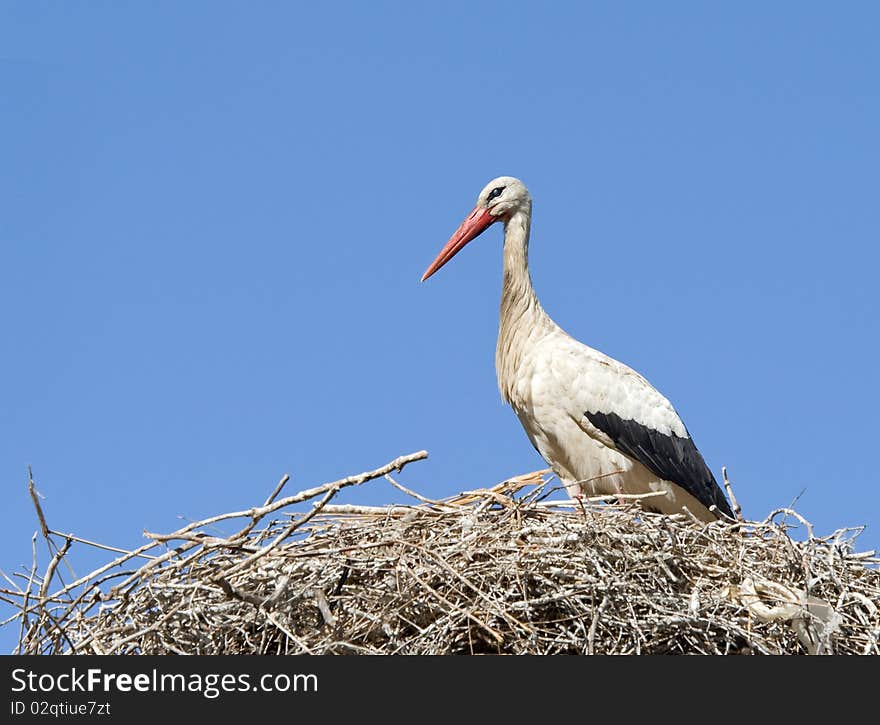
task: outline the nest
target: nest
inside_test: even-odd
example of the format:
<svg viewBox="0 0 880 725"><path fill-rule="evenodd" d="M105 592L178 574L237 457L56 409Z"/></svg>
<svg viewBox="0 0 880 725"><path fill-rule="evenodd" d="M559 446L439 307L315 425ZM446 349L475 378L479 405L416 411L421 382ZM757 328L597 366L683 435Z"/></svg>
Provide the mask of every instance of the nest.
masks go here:
<svg viewBox="0 0 880 725"><path fill-rule="evenodd" d="M150 542L132 552L121 551L93 573L65 585L58 577L59 564L74 544L98 545L49 528L34 494L43 534L55 552L44 573L20 573L28 584L3 589L3 598L17 609L6 623L20 626L19 653L177 654L563 654L823 654L880 654L880 572L873 552L857 553L853 545L859 529L844 529L820 538L795 511L780 508L762 521L722 521L705 524L686 514L667 516L642 512L637 502L551 500L553 478L541 471L443 500L428 500L399 485L389 474L427 456L422 452L399 458L378 469L278 499L286 477L261 507L215 516L166 535L147 534ZM333 504L338 491L382 476L412 497L412 504L371 507ZM243 527L225 539L206 533L213 524L240 519ZM310 501L306 512L295 508Z"/></svg>

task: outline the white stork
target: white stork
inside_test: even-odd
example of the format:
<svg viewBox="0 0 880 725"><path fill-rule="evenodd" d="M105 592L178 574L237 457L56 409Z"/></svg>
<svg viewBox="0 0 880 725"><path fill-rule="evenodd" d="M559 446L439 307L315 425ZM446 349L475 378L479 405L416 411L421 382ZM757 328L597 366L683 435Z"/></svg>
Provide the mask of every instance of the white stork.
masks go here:
<svg viewBox="0 0 880 725"><path fill-rule="evenodd" d="M535 294L527 265L532 203L529 192L519 179L503 176L490 181L480 193L476 205L424 273L423 282L496 221L504 221L503 277L496 359L497 378L502 398L512 406L533 445L563 482L571 496L661 493L641 500L644 508L663 513L680 512L683 506L700 519L709 522L724 515L733 517L731 508L682 421L668 400L633 369L568 336L545 312Z"/></svg>

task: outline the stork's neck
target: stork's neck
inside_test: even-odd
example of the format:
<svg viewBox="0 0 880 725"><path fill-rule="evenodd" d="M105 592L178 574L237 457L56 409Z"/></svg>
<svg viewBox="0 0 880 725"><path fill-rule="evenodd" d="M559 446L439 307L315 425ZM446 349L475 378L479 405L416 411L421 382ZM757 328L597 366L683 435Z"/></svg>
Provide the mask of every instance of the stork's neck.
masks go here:
<svg viewBox="0 0 880 725"><path fill-rule="evenodd" d="M530 207L512 215L505 223L503 282L501 300L499 333L496 351L496 369L501 397L507 402L514 402L517 374L527 349L555 326L541 306L533 289L528 266L528 249L531 211Z"/></svg>

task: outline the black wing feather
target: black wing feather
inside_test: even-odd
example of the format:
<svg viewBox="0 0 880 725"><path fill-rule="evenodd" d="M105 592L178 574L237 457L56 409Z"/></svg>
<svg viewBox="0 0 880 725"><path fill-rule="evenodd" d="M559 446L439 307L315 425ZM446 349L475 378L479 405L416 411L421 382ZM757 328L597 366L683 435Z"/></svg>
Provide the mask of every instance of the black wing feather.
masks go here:
<svg viewBox="0 0 880 725"><path fill-rule="evenodd" d="M613 413L588 412L584 414L594 426L610 437L618 450L640 462L657 476L680 486L708 508L713 505L727 516L734 517L730 506L701 454L690 437L680 437L673 434L667 435L629 419L624 419Z"/></svg>

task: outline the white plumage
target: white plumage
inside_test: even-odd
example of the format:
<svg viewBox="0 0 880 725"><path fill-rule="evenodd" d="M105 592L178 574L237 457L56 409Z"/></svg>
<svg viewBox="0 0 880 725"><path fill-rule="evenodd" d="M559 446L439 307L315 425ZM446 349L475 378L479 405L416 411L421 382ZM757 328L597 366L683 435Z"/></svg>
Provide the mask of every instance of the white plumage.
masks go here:
<svg viewBox="0 0 880 725"><path fill-rule="evenodd" d="M642 501L646 509L667 513L679 512L683 506L705 522L716 519L720 512L732 517L730 507L684 425L670 402L633 369L568 336L544 311L533 290L527 265L532 199L523 183L512 177L499 177L491 181L478 196L478 203L426 271L422 281L431 276L469 242L498 220L505 224L504 269L496 368L501 395L513 408L533 445L565 484L570 495L663 493Z"/></svg>

